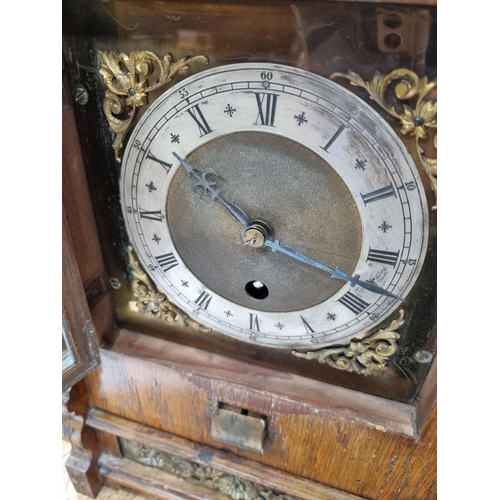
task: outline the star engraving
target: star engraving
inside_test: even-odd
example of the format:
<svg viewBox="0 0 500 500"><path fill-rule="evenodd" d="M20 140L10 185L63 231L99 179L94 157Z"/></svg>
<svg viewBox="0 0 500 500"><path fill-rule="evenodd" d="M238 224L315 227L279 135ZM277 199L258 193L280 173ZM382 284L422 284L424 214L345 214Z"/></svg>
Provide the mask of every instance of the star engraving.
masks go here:
<svg viewBox="0 0 500 500"><path fill-rule="evenodd" d="M174 143L179 144L180 142L180 136L177 134L170 133L171 139L171 143Z"/></svg>
<svg viewBox="0 0 500 500"><path fill-rule="evenodd" d="M129 214L133 213L137 213L137 209L133 209L132 207L128 206L126 210Z"/></svg>
<svg viewBox="0 0 500 500"><path fill-rule="evenodd" d="M304 123L307 123L308 121L309 120L305 119L305 113L303 112L302 111L301 115L295 115L294 117L297 121L298 126L300 126Z"/></svg>
<svg viewBox="0 0 500 500"><path fill-rule="evenodd" d="M224 311L224 314L228 317L233 316L233 315L230 310L226 310L228 311Z"/></svg>
<svg viewBox="0 0 500 500"><path fill-rule="evenodd" d="M391 228L392 228L392 225L390 225L386 222L388 221L383 221L381 225L377 227L385 233Z"/></svg>
<svg viewBox="0 0 500 500"><path fill-rule="evenodd" d="M158 235L154 234L153 239L152 237L153 242L154 240L158 245L161 240L160 236L159 238Z"/></svg>
<svg viewBox="0 0 500 500"><path fill-rule="evenodd" d="M233 109L230 104L227 104L226 109L224 109L224 113L225 113L230 117L234 116L232 115L237 111L234 107Z"/></svg>
<svg viewBox="0 0 500 500"><path fill-rule="evenodd" d="M366 170L365 165L366 167L367 160L362 160L356 159L355 168L356 169L361 169L364 171Z"/></svg>
<svg viewBox="0 0 500 500"><path fill-rule="evenodd" d="M184 280L181 280L181 283L183 287L189 287L189 282Z"/></svg>
<svg viewBox="0 0 500 500"><path fill-rule="evenodd" d="M336 318L336 314L330 313L328 313L326 317L327 317L327 320L332 320L333 322Z"/></svg>
<svg viewBox="0 0 500 500"><path fill-rule="evenodd" d="M279 322L275 325L276 329L277 327L280 331L286 326L284 325L280 322Z"/></svg>
<svg viewBox="0 0 500 500"><path fill-rule="evenodd" d="M147 187L149 192L152 193L150 192L156 191L156 187L155 187L153 182L152 181L148 184L146 184L146 188Z"/></svg>

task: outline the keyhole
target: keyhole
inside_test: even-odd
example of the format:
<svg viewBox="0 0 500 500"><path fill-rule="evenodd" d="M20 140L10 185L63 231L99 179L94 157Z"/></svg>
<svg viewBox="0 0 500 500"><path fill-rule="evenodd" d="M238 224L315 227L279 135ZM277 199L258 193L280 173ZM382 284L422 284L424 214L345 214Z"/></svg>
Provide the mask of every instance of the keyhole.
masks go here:
<svg viewBox="0 0 500 500"><path fill-rule="evenodd" d="M249 282L245 286L245 290L247 294L256 299L261 300L265 299L269 295L269 291L266 285L259 281L254 280Z"/></svg>

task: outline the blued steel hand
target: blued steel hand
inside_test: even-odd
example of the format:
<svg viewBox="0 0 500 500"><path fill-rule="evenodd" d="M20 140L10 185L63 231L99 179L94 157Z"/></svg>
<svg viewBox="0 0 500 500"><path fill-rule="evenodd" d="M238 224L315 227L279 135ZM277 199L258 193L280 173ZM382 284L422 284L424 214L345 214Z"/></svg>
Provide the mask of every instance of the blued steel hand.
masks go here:
<svg viewBox="0 0 500 500"><path fill-rule="evenodd" d="M202 169L183 160L175 152L171 153L181 162L189 176L193 176L195 179L192 184L192 190L196 195L196 187L203 187L205 194L210 193L212 200L219 200L237 220L245 226L249 224L250 220L243 210L234 204L225 199L220 193L221 193L220 189L216 188L216 181L211 182L206 177L211 174L217 177L216 171L212 168Z"/></svg>
<svg viewBox="0 0 500 500"><path fill-rule="evenodd" d="M394 294L375 284L360 280L358 275L353 277L348 275L337 268L332 269L308 257L291 247L280 244L279 240L272 241L266 238L264 245L270 248L273 252L277 251L297 260L323 270L331 274L333 278L345 280L353 286L358 285L372 292L399 300L403 301L404 299Z"/></svg>

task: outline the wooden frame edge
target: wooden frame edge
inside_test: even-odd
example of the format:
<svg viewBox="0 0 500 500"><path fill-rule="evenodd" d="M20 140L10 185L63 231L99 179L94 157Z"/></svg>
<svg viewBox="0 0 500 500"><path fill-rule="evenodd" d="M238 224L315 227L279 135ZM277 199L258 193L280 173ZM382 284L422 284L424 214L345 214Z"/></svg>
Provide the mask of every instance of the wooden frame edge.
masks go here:
<svg viewBox="0 0 500 500"><path fill-rule="evenodd" d="M62 272L62 311L66 320L73 346L76 362L62 374L62 388L63 392L80 380L100 364L100 356L96 338L96 334L89 309L80 275L65 211L63 206L63 214L62 227L63 231Z"/></svg>

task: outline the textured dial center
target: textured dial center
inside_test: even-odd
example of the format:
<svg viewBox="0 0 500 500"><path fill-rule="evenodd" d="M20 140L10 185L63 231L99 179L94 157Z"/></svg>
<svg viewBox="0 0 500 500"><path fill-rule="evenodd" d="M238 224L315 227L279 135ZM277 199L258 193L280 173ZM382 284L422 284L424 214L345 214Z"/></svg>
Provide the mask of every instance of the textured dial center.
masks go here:
<svg viewBox="0 0 500 500"><path fill-rule="evenodd" d="M266 221L273 228L275 237L283 244L292 246L309 257L331 268L338 267L348 274L352 274L359 258L362 240L361 221L354 201L345 183L330 165L317 155L298 143L274 134L258 132L239 132L218 138L202 146L189 155L187 160L203 169L212 167L217 173L217 185L223 196L243 209L250 219ZM212 291L243 306L269 312L285 312L304 309L326 300L344 286L345 282L333 279L326 272L272 251L268 247L256 248L254 244L245 245L242 239L242 226L221 203L205 195L195 196L191 189L192 180L181 167L176 173L168 193L167 206L168 222L174 244L180 256L193 273ZM268 293L265 299L257 299L248 292L248 283L265 283Z"/></svg>

